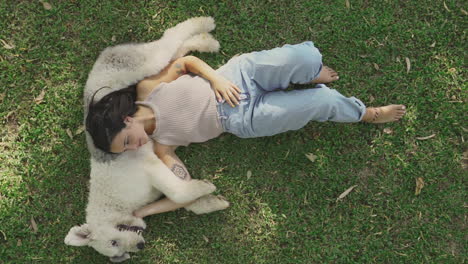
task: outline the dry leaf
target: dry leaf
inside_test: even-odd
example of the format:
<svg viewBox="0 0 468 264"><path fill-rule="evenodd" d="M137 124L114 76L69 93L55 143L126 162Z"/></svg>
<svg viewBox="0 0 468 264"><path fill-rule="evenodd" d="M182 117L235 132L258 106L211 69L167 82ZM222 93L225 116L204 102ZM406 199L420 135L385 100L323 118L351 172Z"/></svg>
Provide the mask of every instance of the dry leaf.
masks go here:
<svg viewBox="0 0 468 264"><path fill-rule="evenodd" d="M376 70L380 70L379 65L375 63L373 63L373 65Z"/></svg>
<svg viewBox="0 0 468 264"><path fill-rule="evenodd" d="M18 239L17 242L17 247L18 247L22 246L22 242L21 239Z"/></svg>
<svg viewBox="0 0 468 264"><path fill-rule="evenodd" d="M468 132L468 129L463 127L462 126L462 130L465 132Z"/></svg>
<svg viewBox="0 0 468 264"><path fill-rule="evenodd" d="M11 49L15 48L15 46L11 44L8 43L2 39L0 39L0 42L2 42L4 48L7 49Z"/></svg>
<svg viewBox="0 0 468 264"><path fill-rule="evenodd" d="M436 136L436 134L434 134L424 137L416 137L417 140L426 140L432 138Z"/></svg>
<svg viewBox="0 0 468 264"><path fill-rule="evenodd" d="M375 99L371 94L369 97L369 103L371 103L375 101Z"/></svg>
<svg viewBox="0 0 468 264"><path fill-rule="evenodd" d="M345 197L356 187L357 187L357 185L353 185L355 186L352 186L346 190L341 194L339 196L336 201L337 202L341 200Z"/></svg>
<svg viewBox="0 0 468 264"><path fill-rule="evenodd" d="M247 179L250 179L252 175L252 173L249 169L247 172Z"/></svg>
<svg viewBox="0 0 468 264"><path fill-rule="evenodd" d="M467 170L468 168L468 150L464 152L463 155L463 156L461 160L462 169Z"/></svg>
<svg viewBox="0 0 468 264"><path fill-rule="evenodd" d="M45 93L45 90L42 90L39 96L34 99L34 101L37 103L35 104L39 104L43 101Z"/></svg>
<svg viewBox="0 0 468 264"><path fill-rule="evenodd" d="M38 231L38 227L36 221L34 220L34 216L33 218L32 216L30 221L32 230L36 233Z"/></svg>
<svg viewBox="0 0 468 264"><path fill-rule="evenodd" d="M349 0L345 0L345 2L346 8L350 9L350 4Z"/></svg>
<svg viewBox="0 0 468 264"><path fill-rule="evenodd" d="M468 12L463 9L460 9L461 11L464 15L468 15Z"/></svg>
<svg viewBox="0 0 468 264"><path fill-rule="evenodd" d="M444 0L443 4L445 9L449 12L451 12L451 11L447 6Z"/></svg>
<svg viewBox="0 0 468 264"><path fill-rule="evenodd" d="M424 182L423 178L419 177L416 180L416 182L415 195L419 195L420 194L422 189L424 186Z"/></svg>
<svg viewBox="0 0 468 264"><path fill-rule="evenodd" d="M407 69L407 73L409 73L411 68L411 63L409 58L407 57L405 57L406 65Z"/></svg>
<svg viewBox="0 0 468 264"><path fill-rule="evenodd" d="M73 139L73 135L70 129L67 128L66 131L67 135L71 138L69 139Z"/></svg>
<svg viewBox="0 0 468 264"><path fill-rule="evenodd" d="M436 42L433 43L429 46L432 48L434 48L436 44Z"/></svg>
<svg viewBox="0 0 468 264"><path fill-rule="evenodd" d="M52 8L51 4L50 4L47 2L42 2L44 9L49 10L53 9Z"/></svg>
<svg viewBox="0 0 468 264"><path fill-rule="evenodd" d="M224 171L226 168L227 167L223 167L219 168L215 171L216 173L220 173Z"/></svg>
<svg viewBox="0 0 468 264"><path fill-rule="evenodd" d="M316 162L314 161L319 157L311 153L307 153L307 154L304 155L312 162Z"/></svg>
<svg viewBox="0 0 468 264"><path fill-rule="evenodd" d="M384 128L383 131L385 134L392 134L393 132L394 131L390 128Z"/></svg>
<svg viewBox="0 0 468 264"><path fill-rule="evenodd" d="M85 127L86 126L82 125L76 130L75 135L78 135L84 132L85 128Z"/></svg>
<svg viewBox="0 0 468 264"><path fill-rule="evenodd" d="M203 234L203 238L207 244L209 242L208 238L204 235Z"/></svg>
<svg viewBox="0 0 468 264"><path fill-rule="evenodd" d="M114 42L116 41L116 36L112 36L111 41Z"/></svg>

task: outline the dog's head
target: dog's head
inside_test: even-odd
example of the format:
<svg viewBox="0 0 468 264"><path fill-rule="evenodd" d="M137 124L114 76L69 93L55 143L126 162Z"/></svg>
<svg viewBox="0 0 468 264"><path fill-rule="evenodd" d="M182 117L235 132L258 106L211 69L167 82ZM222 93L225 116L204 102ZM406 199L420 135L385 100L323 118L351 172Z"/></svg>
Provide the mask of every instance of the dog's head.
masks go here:
<svg viewBox="0 0 468 264"><path fill-rule="evenodd" d="M84 225L72 227L65 238L65 244L73 246L90 246L103 255L108 256L112 262L121 262L129 258L130 258L129 252L137 252L144 248L145 242L142 235L143 227L137 226L130 226L122 224L117 226L105 225L96 225L82 224Z"/></svg>

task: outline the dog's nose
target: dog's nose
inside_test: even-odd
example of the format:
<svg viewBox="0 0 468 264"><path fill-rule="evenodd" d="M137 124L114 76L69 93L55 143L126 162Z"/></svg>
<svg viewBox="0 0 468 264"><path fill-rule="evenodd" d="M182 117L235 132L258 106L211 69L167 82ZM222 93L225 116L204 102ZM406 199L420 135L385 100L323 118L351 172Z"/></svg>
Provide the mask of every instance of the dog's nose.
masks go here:
<svg viewBox="0 0 468 264"><path fill-rule="evenodd" d="M137 248L140 250L144 249L145 243L143 242L141 242L137 244Z"/></svg>

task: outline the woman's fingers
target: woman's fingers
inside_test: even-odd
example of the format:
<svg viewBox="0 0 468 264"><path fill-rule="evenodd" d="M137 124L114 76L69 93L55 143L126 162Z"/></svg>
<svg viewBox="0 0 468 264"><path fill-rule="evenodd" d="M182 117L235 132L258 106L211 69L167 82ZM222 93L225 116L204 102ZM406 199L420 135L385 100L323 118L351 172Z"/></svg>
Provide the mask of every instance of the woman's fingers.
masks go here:
<svg viewBox="0 0 468 264"><path fill-rule="evenodd" d="M239 104L241 91L237 86L230 82L228 82L223 86L219 86L215 87L215 94L218 101L221 102L223 98L230 106L234 107Z"/></svg>
<svg viewBox="0 0 468 264"><path fill-rule="evenodd" d="M215 89L215 94L218 102L222 102L223 99L220 93L216 90Z"/></svg>
<svg viewBox="0 0 468 264"><path fill-rule="evenodd" d="M240 88L239 88L234 84L232 84L232 85L237 92L240 93L242 92Z"/></svg>
<svg viewBox="0 0 468 264"><path fill-rule="evenodd" d="M234 107L234 105L231 100L229 93L230 92L225 92L223 98L224 96L224 98L228 104L232 107Z"/></svg>
<svg viewBox="0 0 468 264"><path fill-rule="evenodd" d="M239 105L239 101L238 99L239 96L236 91L236 94L235 94L231 92L228 93L230 97L232 102L236 105Z"/></svg>
<svg viewBox="0 0 468 264"><path fill-rule="evenodd" d="M240 99L240 92L239 88L238 88L235 86L234 85L231 89L232 91L236 97L239 102Z"/></svg>

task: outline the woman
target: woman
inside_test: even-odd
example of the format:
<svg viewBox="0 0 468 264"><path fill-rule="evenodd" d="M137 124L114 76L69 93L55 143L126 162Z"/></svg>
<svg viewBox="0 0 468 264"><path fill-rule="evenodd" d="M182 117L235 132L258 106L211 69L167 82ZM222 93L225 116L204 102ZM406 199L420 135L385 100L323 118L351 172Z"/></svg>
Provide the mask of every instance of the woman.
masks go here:
<svg viewBox="0 0 468 264"><path fill-rule="evenodd" d="M330 68L322 65L321 54L311 41L295 45L287 45L267 51L254 52L234 57L226 64L216 71L198 58L190 56L180 58L172 62L160 73L142 80L135 86L109 94L95 104L90 106L86 124L96 146L106 152L117 153L136 149L150 140L154 140L154 152L179 178L190 180L190 176L184 165L174 152L178 146L186 146L194 142L203 142L216 137L225 132L231 133L243 138L267 136L301 128L311 121L357 122L382 123L397 121L405 114L405 105L390 105L374 108L368 108L358 99L354 97L348 98L322 84L338 80L338 74ZM188 204L176 204L166 198L144 207L135 212L136 216L142 217L183 207ZM284 91L292 83L304 84L317 83L316 88L288 91Z"/></svg>

